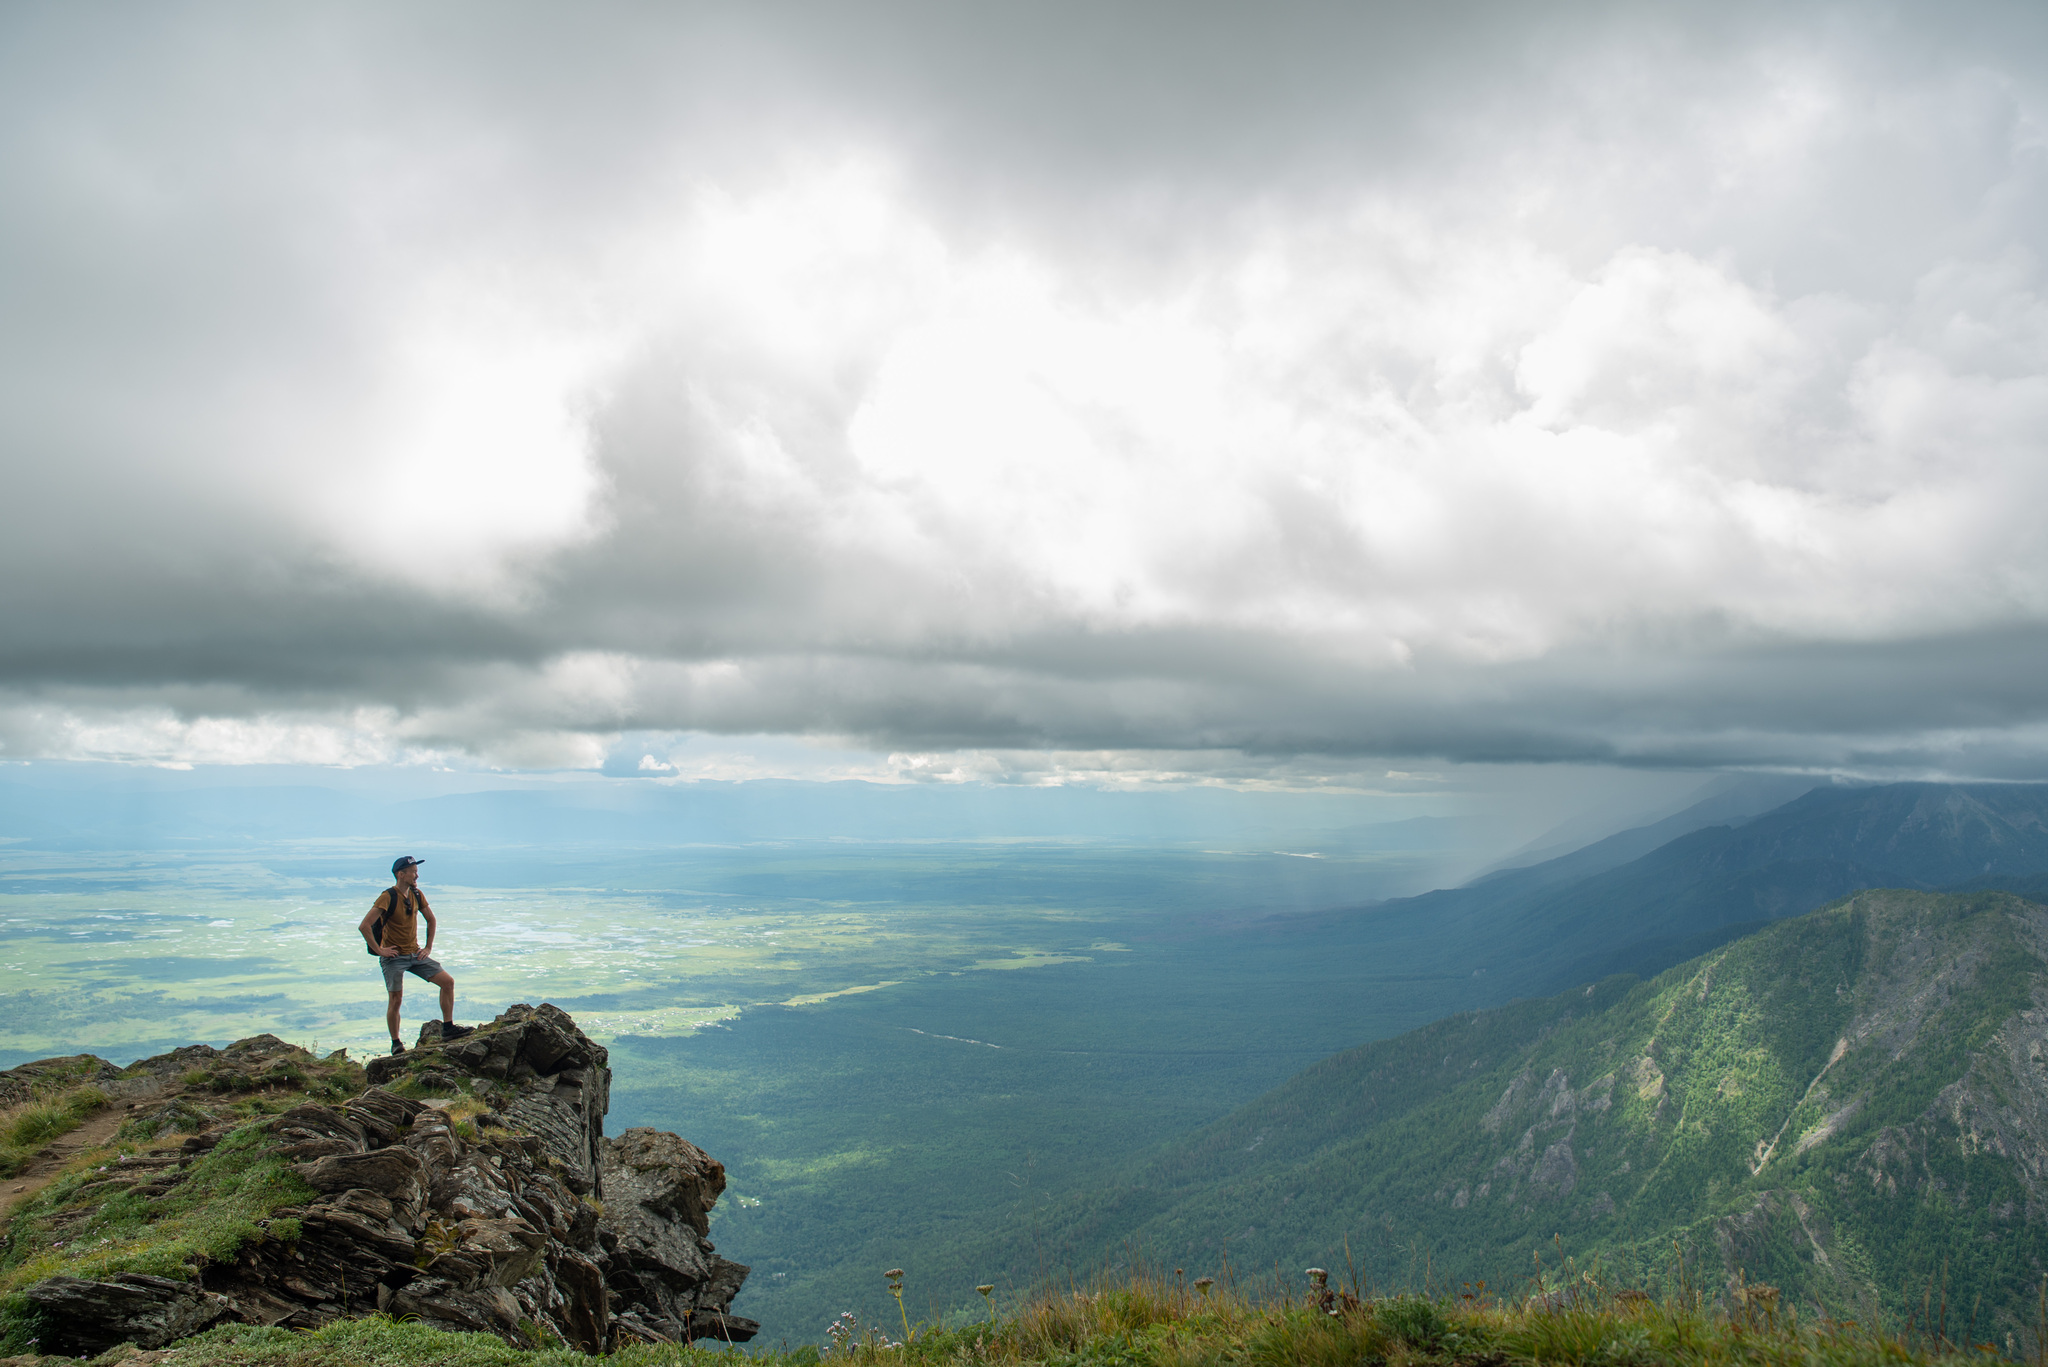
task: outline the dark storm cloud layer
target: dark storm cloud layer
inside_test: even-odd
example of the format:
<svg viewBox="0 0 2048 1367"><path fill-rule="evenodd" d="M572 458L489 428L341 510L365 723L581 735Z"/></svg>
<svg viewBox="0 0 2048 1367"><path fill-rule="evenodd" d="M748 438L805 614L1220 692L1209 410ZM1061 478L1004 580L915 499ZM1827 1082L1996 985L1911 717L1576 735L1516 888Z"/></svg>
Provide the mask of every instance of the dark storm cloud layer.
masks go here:
<svg viewBox="0 0 2048 1367"><path fill-rule="evenodd" d="M2048 169L2039 7L933 6L14 8L0 22L0 389L0 754L355 761L451 750L509 763L595 763L614 732L693 730L848 735L883 747L1153 750L1804 766L2041 776L2048 745L2048 544L2034 514L2048 478L2048 314L2039 297Z"/></svg>

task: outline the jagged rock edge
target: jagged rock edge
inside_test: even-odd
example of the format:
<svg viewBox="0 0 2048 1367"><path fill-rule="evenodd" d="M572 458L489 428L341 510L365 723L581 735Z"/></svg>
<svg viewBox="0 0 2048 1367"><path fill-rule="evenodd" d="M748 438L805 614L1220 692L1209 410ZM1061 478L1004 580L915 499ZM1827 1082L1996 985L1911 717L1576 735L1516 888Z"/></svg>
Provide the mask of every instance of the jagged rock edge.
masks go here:
<svg viewBox="0 0 2048 1367"><path fill-rule="evenodd" d="M749 1270L718 1256L708 1237L708 1213L725 1186L723 1165L676 1135L639 1127L607 1140L602 1131L609 1098L608 1056L559 1007L521 1004L462 1039L443 1041L436 1021L423 1028L415 1051L368 1064L369 1088L337 1107L309 1103L260 1123L319 1198L271 1214L278 1235L246 1244L231 1261L203 1265L190 1283L124 1272L101 1282L55 1276L26 1289L47 1349L90 1356L127 1341L152 1350L224 1320L302 1328L381 1311L451 1330L488 1332L517 1347L552 1340L595 1354L628 1342L747 1341L760 1327L729 1309ZM399 1095L387 1085L421 1073L466 1077L495 1099L466 1139L438 1106ZM207 1152L240 1124L192 1135L183 1144L186 1158Z"/></svg>

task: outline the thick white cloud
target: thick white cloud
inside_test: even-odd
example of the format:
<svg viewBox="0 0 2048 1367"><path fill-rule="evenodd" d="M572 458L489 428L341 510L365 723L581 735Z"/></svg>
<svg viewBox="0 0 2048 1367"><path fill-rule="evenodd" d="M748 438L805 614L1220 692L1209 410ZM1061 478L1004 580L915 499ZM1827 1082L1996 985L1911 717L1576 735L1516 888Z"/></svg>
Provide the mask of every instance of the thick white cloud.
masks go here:
<svg viewBox="0 0 2048 1367"><path fill-rule="evenodd" d="M2047 765L2048 548L2037 512L2048 475L2048 317L2040 276L2048 182L2039 20L2027 10L1830 9L1644 14L1632 8L1282 9L964 10L620 7L596 10L155 11L142 23L79 7L14 11L0 46L0 188L24 210L0 227L1 739L7 754L354 762L462 752L499 764L598 765L625 732L850 736L921 775L1053 768L1067 774L1190 773L1193 753L1238 776L1247 756L1395 755L2037 774Z"/></svg>

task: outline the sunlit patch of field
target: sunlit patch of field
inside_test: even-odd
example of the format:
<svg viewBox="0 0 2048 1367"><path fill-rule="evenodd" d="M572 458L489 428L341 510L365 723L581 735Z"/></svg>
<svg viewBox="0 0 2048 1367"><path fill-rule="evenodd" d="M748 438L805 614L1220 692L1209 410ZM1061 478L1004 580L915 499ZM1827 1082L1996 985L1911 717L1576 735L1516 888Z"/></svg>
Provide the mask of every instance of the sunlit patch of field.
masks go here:
<svg viewBox="0 0 2048 1367"><path fill-rule="evenodd" d="M1006 957L979 959L968 966L976 970L1005 970L1040 967L1066 963L1085 962L1089 959L1087 955L1065 955L1054 953L1016 953Z"/></svg>
<svg viewBox="0 0 2048 1367"><path fill-rule="evenodd" d="M616 1012L582 1012L577 1016L578 1024L595 1039L616 1039L620 1034L656 1037L681 1034L737 1018L743 1009L740 1005L728 1003L710 1007L658 1007Z"/></svg>
<svg viewBox="0 0 2048 1367"><path fill-rule="evenodd" d="M858 985L834 991L804 994L790 998L779 1004L785 1006L800 1006L813 1005L838 998L879 990L899 985L902 980L886 980L878 983Z"/></svg>

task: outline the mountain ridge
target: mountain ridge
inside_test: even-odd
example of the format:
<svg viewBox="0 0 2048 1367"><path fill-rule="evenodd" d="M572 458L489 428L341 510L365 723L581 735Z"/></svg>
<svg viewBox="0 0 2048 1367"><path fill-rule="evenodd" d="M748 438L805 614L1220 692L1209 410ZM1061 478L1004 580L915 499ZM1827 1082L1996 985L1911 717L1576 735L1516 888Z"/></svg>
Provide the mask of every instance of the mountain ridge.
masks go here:
<svg viewBox="0 0 2048 1367"><path fill-rule="evenodd" d="M1274 914L1259 924L1266 935L1313 935L1331 947L1403 959L1419 972L1465 971L1492 979L1491 999L1543 994L1619 970L1653 975L1741 925L1799 915L1864 888L1887 886L1933 890L2048 871L2048 784L1907 784L1817 788L1741 823L1694 829L1634 857L1598 868L1658 826L1626 832L1546 863L1493 875L1461 887L1331 911Z"/></svg>
<svg viewBox="0 0 2048 1367"><path fill-rule="evenodd" d="M1084 1262L1130 1244L1161 1265L1351 1260L1374 1285L1399 1285L1424 1273L1510 1288L1559 1255L1598 1261L1612 1281L1661 1289L1687 1274L1697 1282L1768 1281L1808 1312L1902 1322L1931 1280L1948 1276L1952 1303L1977 1299L2000 1335L2032 1336L2037 1282L2048 1270L2048 909L2004 893L1941 894L1908 889L1864 891L1806 916L1783 920L1647 981L1620 976L1440 1022L1325 1059L1244 1108L1153 1155L1113 1188L1034 1215L1041 1240Z"/></svg>

